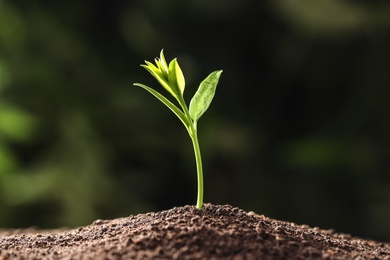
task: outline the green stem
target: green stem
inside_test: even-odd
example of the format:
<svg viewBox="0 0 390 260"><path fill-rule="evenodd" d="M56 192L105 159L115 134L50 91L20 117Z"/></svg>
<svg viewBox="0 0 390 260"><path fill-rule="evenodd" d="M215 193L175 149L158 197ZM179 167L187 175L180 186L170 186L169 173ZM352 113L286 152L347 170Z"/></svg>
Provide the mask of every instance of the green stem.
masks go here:
<svg viewBox="0 0 390 260"><path fill-rule="evenodd" d="M201 209L203 205L203 196L204 192L203 179L203 172L202 161L199 143L197 135L197 122L192 120L187 106L185 103L184 99L181 97L176 99L178 100L178 101L183 110L183 111L187 118L188 122L187 130L188 130L193 145L195 156L197 172L197 180L198 188L197 199L196 208Z"/></svg>
<svg viewBox="0 0 390 260"><path fill-rule="evenodd" d="M198 209L201 209L203 205L203 195L204 191L203 184L203 172L201 155L200 148L197 135L197 131L194 127L194 132L192 137L191 137L193 144L196 162L197 172L198 192L197 199L197 203L196 205Z"/></svg>

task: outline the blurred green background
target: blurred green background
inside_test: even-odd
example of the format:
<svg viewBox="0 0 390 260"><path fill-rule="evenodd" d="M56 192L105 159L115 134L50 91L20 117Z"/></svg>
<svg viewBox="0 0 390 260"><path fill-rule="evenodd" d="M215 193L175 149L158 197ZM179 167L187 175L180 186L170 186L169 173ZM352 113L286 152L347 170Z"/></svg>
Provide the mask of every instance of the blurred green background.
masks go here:
<svg viewBox="0 0 390 260"><path fill-rule="evenodd" d="M151 61L164 49L167 59L178 58L187 82L185 97L188 102L200 83L212 70L224 69L214 101L199 123L199 136L204 160L205 182L205 201L217 204L229 204L273 218L350 233L357 236L390 242L390 5L389 1L291 0L223 0L45 1L1 0L0 8L0 228L37 226L43 228L86 225L98 218L106 219L196 203L196 171L191 142L181 122L162 104L144 90L131 86L136 81L161 89L150 75L139 66L145 59Z"/></svg>

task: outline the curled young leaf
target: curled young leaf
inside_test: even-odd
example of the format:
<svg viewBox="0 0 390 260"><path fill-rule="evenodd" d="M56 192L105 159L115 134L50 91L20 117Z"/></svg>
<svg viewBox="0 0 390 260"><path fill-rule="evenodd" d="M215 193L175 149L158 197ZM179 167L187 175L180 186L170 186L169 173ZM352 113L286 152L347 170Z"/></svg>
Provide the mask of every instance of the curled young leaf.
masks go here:
<svg viewBox="0 0 390 260"><path fill-rule="evenodd" d="M163 88L167 90L171 95L175 96L175 93L169 85L167 75L164 74L163 71L160 70L160 66L157 61L157 68L153 63L146 61L145 60L146 65L140 65L144 68L161 84Z"/></svg>
<svg viewBox="0 0 390 260"><path fill-rule="evenodd" d="M157 79L157 80L163 87L165 89L178 100L183 96L185 85L185 81L184 76L180 67L176 59L172 60L168 66L164 55L162 49L160 53L160 58L155 58L155 64L148 61L145 61L146 64L140 65L144 68L150 73L151 73L153 77Z"/></svg>
<svg viewBox="0 0 390 260"><path fill-rule="evenodd" d="M182 71L177 61L177 59L175 59L171 61L169 65L169 71L168 75L169 83L175 91L178 94L182 96L184 92L185 86L185 79Z"/></svg>

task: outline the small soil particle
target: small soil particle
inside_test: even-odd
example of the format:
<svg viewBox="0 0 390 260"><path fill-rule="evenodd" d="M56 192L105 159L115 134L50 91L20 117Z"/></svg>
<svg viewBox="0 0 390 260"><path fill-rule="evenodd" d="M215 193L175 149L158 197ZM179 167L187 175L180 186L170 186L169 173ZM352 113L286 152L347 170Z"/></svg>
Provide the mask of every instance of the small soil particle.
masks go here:
<svg viewBox="0 0 390 260"><path fill-rule="evenodd" d="M390 244L367 240L337 233L332 230L323 230L293 223L271 219L253 212L249 212L227 205L215 205L206 203L201 210L193 206L176 207L166 211L154 212L110 220L96 220L91 225L70 230L44 230L34 229L6 230L0 231L0 260L5 259L238 259L342 259L363 259L390 260Z"/></svg>

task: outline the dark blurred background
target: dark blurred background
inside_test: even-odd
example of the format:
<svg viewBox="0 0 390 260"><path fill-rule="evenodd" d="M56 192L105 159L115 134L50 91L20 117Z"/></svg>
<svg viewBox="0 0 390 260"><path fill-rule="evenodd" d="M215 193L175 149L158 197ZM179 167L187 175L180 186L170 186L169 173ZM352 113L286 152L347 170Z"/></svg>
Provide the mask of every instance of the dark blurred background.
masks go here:
<svg viewBox="0 0 390 260"><path fill-rule="evenodd" d="M205 182L205 201L217 204L229 204L273 218L329 229L383 241L390 241L390 1L290 0L223 0L45 1L2 0L0 7L0 228L37 226L43 228L86 225L98 218L108 219L196 203L196 168L190 139L180 121L161 103L144 90L131 86L135 81L163 90L140 65L145 60L153 61L163 47L167 60L177 57L185 75L187 84L185 97L188 102L201 81L213 70L224 69L213 104L199 122L199 135L204 162Z"/></svg>

